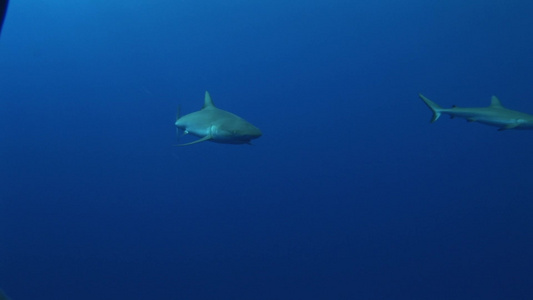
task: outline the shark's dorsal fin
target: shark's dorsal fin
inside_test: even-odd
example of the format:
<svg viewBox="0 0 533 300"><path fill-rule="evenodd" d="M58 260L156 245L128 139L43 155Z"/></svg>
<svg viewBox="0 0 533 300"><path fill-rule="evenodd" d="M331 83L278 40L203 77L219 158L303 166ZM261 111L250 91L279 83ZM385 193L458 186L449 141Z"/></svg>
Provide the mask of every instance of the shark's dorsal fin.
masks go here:
<svg viewBox="0 0 533 300"><path fill-rule="evenodd" d="M492 96L491 100L491 104L490 107L495 108L503 108L503 106L502 106L500 101L496 96Z"/></svg>
<svg viewBox="0 0 533 300"><path fill-rule="evenodd" d="M215 106L208 91L206 91L205 94L204 105L203 107L204 109L210 107L215 107Z"/></svg>

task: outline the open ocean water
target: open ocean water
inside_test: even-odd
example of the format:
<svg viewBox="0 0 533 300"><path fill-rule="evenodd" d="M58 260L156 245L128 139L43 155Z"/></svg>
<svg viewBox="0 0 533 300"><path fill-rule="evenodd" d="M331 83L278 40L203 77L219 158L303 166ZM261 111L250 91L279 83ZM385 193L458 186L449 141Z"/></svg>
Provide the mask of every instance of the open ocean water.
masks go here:
<svg viewBox="0 0 533 300"><path fill-rule="evenodd" d="M0 40L0 286L13 300L162 299L533 299L533 131L498 131L493 127L443 117L430 125L431 112L417 96L419 92L443 106L489 106L491 95L497 95L506 107L533 114L533 2L513 0L379 0L249 1L181 0L11 0ZM261 129L264 135L249 145L227 145L208 142L176 148L175 118L178 104L184 114L201 109L206 89L218 107L240 115Z"/></svg>

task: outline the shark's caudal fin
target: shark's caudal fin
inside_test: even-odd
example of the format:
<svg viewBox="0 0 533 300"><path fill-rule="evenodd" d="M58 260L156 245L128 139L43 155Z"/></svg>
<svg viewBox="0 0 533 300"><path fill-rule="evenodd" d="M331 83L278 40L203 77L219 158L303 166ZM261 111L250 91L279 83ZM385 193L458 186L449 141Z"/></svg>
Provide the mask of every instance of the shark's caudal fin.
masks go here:
<svg viewBox="0 0 533 300"><path fill-rule="evenodd" d="M181 105L178 105L176 115L176 122L181 116Z"/></svg>
<svg viewBox="0 0 533 300"><path fill-rule="evenodd" d="M180 137L182 134L183 136L183 130L182 130L178 127L176 127L176 138L179 143ZM180 119L181 115L181 105L178 105L176 116L176 122Z"/></svg>
<svg viewBox="0 0 533 300"><path fill-rule="evenodd" d="M215 107L215 106L208 91L206 91L205 94L204 104L203 108L214 107Z"/></svg>
<svg viewBox="0 0 533 300"><path fill-rule="evenodd" d="M425 97L421 94L419 94L419 96L428 107L432 110L433 114L431 121L431 123L435 122L440 117L442 108L439 105Z"/></svg>

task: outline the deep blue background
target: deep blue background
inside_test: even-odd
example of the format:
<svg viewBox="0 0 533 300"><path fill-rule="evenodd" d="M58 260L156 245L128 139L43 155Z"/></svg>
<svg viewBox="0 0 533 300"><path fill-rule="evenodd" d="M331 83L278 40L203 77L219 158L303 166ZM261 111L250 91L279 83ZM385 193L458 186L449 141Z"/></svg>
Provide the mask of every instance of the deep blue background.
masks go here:
<svg viewBox="0 0 533 300"><path fill-rule="evenodd" d="M68 300L99 299L533 299L533 131L496 132L496 128L445 118L429 125L431 113L416 95L421 92L441 105L486 106L495 93L508 108L533 113L533 2L516 0L316 1L182 0L82 1L20 0L11 2L0 43L0 285L14 299ZM204 143L182 148L175 147L175 114L178 103L185 114L201 108L205 89L209 91L218 107L237 113L262 129L264 135L250 147Z"/></svg>

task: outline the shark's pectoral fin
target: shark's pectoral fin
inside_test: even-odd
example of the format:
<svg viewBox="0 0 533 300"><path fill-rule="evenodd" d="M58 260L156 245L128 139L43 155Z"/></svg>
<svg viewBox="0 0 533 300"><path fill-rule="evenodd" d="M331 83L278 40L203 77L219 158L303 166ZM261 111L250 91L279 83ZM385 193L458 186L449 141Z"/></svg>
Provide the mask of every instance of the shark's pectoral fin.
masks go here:
<svg viewBox="0 0 533 300"><path fill-rule="evenodd" d="M204 137L195 141L188 143L184 144L180 144L176 146L185 146L194 144L210 140L212 139L212 136L210 135L208 135Z"/></svg>
<svg viewBox="0 0 533 300"><path fill-rule="evenodd" d="M502 131L506 130L513 129L519 126L519 124L517 123L515 124L509 124L499 128L498 131Z"/></svg>

